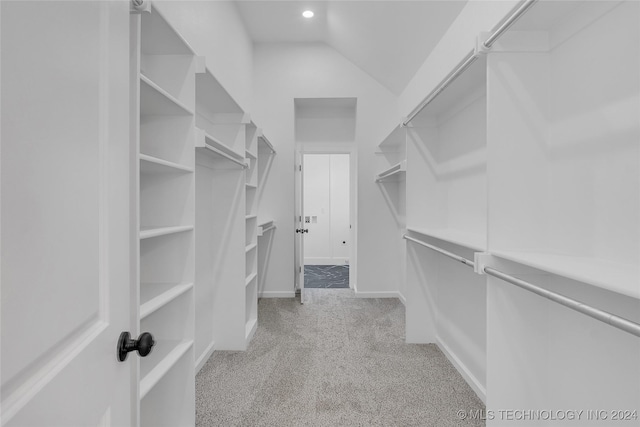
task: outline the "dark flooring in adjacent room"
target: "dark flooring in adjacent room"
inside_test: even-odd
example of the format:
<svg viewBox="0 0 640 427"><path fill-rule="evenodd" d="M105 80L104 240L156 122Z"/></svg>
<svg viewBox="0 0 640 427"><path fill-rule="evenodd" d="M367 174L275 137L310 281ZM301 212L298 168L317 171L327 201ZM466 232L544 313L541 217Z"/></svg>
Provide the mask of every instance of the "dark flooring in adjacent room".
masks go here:
<svg viewBox="0 0 640 427"><path fill-rule="evenodd" d="M349 288L349 265L304 265L304 288Z"/></svg>
<svg viewBox="0 0 640 427"><path fill-rule="evenodd" d="M469 418L462 420L456 415L458 411L481 411L484 406L457 371L435 345L404 344L404 306L398 299L373 299L355 298L352 289L305 289L305 304L301 305L297 299L259 299L259 327L246 353L216 351L196 377L196 425L204 427L227 426L403 426L440 427L484 426L484 421Z"/></svg>

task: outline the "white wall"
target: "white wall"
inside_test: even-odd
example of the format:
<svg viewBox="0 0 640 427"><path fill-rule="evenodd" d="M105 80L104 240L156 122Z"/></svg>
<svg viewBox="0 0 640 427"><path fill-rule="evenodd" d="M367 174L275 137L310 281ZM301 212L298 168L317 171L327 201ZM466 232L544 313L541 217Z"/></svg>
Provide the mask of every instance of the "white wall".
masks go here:
<svg viewBox="0 0 640 427"><path fill-rule="evenodd" d="M254 117L278 150L260 202L278 224L273 240L271 264L265 284L265 293L281 296L293 291L294 257L293 189L294 177L294 146L295 98L357 97L357 115L355 141L357 148L357 203L355 209L357 217L356 241L357 263L355 274L355 288L360 295L395 296L398 288L398 268L389 268L400 264L389 260L390 245L401 247L401 239L390 211L379 188L374 183L377 144L397 123L397 99L393 94L333 49L323 44L259 44L254 46Z"/></svg>
<svg viewBox="0 0 640 427"><path fill-rule="evenodd" d="M157 8L169 22L185 39L195 51L197 55L206 57L207 65L214 75L244 111L251 113L252 106L252 92L253 46L235 5L233 1L181 1L163 0L153 2L152 6Z"/></svg>
<svg viewBox="0 0 640 427"><path fill-rule="evenodd" d="M350 236L349 223L349 156L345 154L306 154L304 158L304 217L310 217L310 223L305 223L304 227L310 231L305 235L304 256L304 265L340 265L348 263L349 257Z"/></svg>
<svg viewBox="0 0 640 427"><path fill-rule="evenodd" d="M356 121L356 111L357 103L355 99L344 98L342 99L297 99L295 115L295 134L296 142L304 144L317 143L353 143L355 139Z"/></svg>

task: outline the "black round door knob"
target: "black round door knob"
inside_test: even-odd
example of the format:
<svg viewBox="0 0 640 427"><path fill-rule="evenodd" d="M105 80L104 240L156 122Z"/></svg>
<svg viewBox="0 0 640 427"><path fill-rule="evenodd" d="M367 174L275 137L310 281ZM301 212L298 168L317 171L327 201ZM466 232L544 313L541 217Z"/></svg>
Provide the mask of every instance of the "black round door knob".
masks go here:
<svg viewBox="0 0 640 427"><path fill-rule="evenodd" d="M152 335L147 332L141 333L137 340L133 339L132 340L129 332L122 332L120 335L117 346L118 360L122 362L126 360L129 352L133 351L137 351L140 357L145 357L150 353L155 343Z"/></svg>

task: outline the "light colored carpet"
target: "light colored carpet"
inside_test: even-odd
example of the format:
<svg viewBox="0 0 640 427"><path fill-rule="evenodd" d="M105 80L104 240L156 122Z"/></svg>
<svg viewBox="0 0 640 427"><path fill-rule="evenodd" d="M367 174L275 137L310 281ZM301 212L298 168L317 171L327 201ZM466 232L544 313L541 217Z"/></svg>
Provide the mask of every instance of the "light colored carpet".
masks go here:
<svg viewBox="0 0 640 427"><path fill-rule="evenodd" d="M461 420L455 415L458 410L472 411L483 410L484 406L455 369L435 345L410 345L404 343L404 306L396 299L354 299L352 290L309 289L304 306L294 299L263 299L259 301L259 326L247 352L215 352L196 378L196 426L398 426L482 426L485 422L478 420Z"/></svg>

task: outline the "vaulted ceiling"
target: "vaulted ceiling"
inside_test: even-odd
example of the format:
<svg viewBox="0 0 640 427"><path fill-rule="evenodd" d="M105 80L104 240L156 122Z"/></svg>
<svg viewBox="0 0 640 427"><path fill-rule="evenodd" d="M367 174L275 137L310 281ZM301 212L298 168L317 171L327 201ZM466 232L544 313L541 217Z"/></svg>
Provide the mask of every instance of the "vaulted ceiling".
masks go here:
<svg viewBox="0 0 640 427"><path fill-rule="evenodd" d="M236 4L250 36L255 43L302 43L323 42L335 49L395 94L400 94L465 5L467 0L332 0L316 1L294 0L238 0ZM301 16L304 10L311 10L316 14L311 20Z"/></svg>

